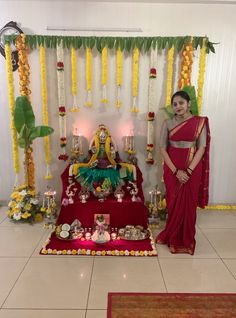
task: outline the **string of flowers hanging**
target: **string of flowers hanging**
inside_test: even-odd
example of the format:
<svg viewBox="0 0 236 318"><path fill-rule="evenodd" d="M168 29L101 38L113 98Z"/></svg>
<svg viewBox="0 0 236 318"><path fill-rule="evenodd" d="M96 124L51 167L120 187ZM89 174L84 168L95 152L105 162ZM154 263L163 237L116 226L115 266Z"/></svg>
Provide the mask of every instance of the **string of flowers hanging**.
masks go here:
<svg viewBox="0 0 236 318"><path fill-rule="evenodd" d="M70 110L72 112L78 112L79 110L79 108L77 104L77 70L76 55L76 51L74 47L72 47L71 50L71 72L72 86L71 91L72 89L73 103L73 104Z"/></svg>
<svg viewBox="0 0 236 318"><path fill-rule="evenodd" d="M85 103L85 106L90 107L92 107L92 53L90 48L86 48L86 85L87 95L87 99Z"/></svg>
<svg viewBox="0 0 236 318"><path fill-rule="evenodd" d="M102 97L101 102L102 104L106 104L108 103L107 94L107 86L106 88L107 82L107 47L104 47L102 50Z"/></svg>
<svg viewBox="0 0 236 318"><path fill-rule="evenodd" d="M120 46L117 50L116 55L116 77L117 93L116 104L116 108L118 109L122 106L121 95L122 76L122 60L123 62L122 56L122 52L120 48Z"/></svg>
<svg viewBox="0 0 236 318"><path fill-rule="evenodd" d="M48 121L49 123L48 116L48 112L47 83L46 61L45 53L45 49L43 45L41 45L40 48L40 65L41 85L42 106L43 110L43 121L44 125L48 126ZM44 139L45 162L46 164L46 172L45 179L48 180L52 179L53 177L50 170L51 160L50 147L50 143L49 136L45 136Z"/></svg>
<svg viewBox="0 0 236 318"><path fill-rule="evenodd" d="M9 44L5 45L6 67L8 86L8 98L10 114L10 121L11 135L12 141L13 163L14 169L16 176L15 182L14 186L17 187L19 184L19 174L20 170L19 157L19 153L17 139L17 132L14 123L14 111L15 105L14 86L14 82L12 64L12 55L11 48Z"/></svg>
<svg viewBox="0 0 236 318"><path fill-rule="evenodd" d="M137 105L138 87L138 83L139 79L138 77L139 65L139 50L136 46L133 51L133 80L132 85L133 97L133 101L131 109L131 112L136 113L140 112L139 111L139 109Z"/></svg>
<svg viewBox="0 0 236 318"><path fill-rule="evenodd" d="M60 160L64 160L65 162L68 158L68 156L66 153L67 138L66 135L66 114L65 99L64 68L64 55L62 43L61 42L57 44L57 82L58 90L59 118L59 126L60 146L62 150L62 151L58 158Z"/></svg>
<svg viewBox="0 0 236 318"><path fill-rule="evenodd" d="M205 42L200 50L199 70L198 79L198 88L197 95L198 109L198 113L201 114L202 106L202 100L203 96L202 95L203 91L204 79L205 70L206 58L206 49Z"/></svg>
<svg viewBox="0 0 236 318"><path fill-rule="evenodd" d="M191 84L192 62L193 64L193 47L191 42L185 46L182 52L182 57L181 68L180 77L178 82L178 86L180 90L185 86L190 86Z"/></svg>
<svg viewBox="0 0 236 318"><path fill-rule="evenodd" d="M173 75L173 71L174 53L174 46L172 46L172 47L168 49L167 62L167 75L166 92L166 106L169 106L171 103L172 87Z"/></svg>
<svg viewBox="0 0 236 318"><path fill-rule="evenodd" d="M30 96L31 92L30 87L30 68L28 60L28 48L26 44L26 38L25 34L21 34L17 37L16 42L16 47L18 51L18 72L19 76L20 92L21 96L26 96L30 102L31 97ZM35 188L35 168L33 158L33 149L31 146L26 149L25 149L24 172L24 176L25 182L30 189L34 190Z"/></svg>
<svg viewBox="0 0 236 318"><path fill-rule="evenodd" d="M153 49L151 49L150 54L150 70L149 77L148 98L148 103L147 124L147 144L146 148L147 154L146 163L151 165L154 164L153 154L154 148L154 128L155 114L156 98L155 93L156 89L155 85L157 74L157 51Z"/></svg>

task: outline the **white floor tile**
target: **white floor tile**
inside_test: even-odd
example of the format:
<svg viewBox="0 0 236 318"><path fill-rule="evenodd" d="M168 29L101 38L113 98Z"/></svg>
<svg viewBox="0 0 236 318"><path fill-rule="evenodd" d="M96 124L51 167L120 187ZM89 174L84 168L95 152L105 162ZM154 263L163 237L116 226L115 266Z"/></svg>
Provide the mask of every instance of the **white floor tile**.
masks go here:
<svg viewBox="0 0 236 318"><path fill-rule="evenodd" d="M110 292L164 292L166 291L159 265L156 257L144 258L136 257L138 258L124 257L105 257L101 258L95 258L94 267L89 297L88 309L107 309L107 293Z"/></svg>
<svg viewBox="0 0 236 318"><path fill-rule="evenodd" d="M236 229L203 229L202 231L221 258L236 258Z"/></svg>
<svg viewBox="0 0 236 318"><path fill-rule="evenodd" d="M212 211L199 210L197 214L197 224L201 229L214 228L222 228L220 229L227 228L236 228L236 218L234 214L230 211L220 211L210 210Z"/></svg>
<svg viewBox="0 0 236 318"><path fill-rule="evenodd" d="M236 281L221 260L213 259L174 259L176 260L168 259L160 259L160 262L164 277L168 292L190 292L209 293L225 293L229 292L234 293L236 292Z"/></svg>
<svg viewBox="0 0 236 318"><path fill-rule="evenodd" d="M224 259L223 261L226 265L232 274L234 275L234 276L236 280L236 260Z"/></svg>
<svg viewBox="0 0 236 318"><path fill-rule="evenodd" d="M7 207L5 206L1 206L0 209L0 223L2 223L7 217Z"/></svg>
<svg viewBox="0 0 236 318"><path fill-rule="evenodd" d="M22 228L21 224L10 227L4 226L0 227L0 256L4 256L6 257L10 256L17 257L26 257L31 255L38 243L43 234L43 230L41 227L37 227L26 224Z"/></svg>
<svg viewBox="0 0 236 318"><path fill-rule="evenodd" d="M107 310L87 310L86 318L106 318L107 316Z"/></svg>
<svg viewBox="0 0 236 318"><path fill-rule="evenodd" d="M5 299L8 295L19 276L23 268L28 260L27 258L0 258L0 308L3 303Z"/></svg>
<svg viewBox="0 0 236 318"><path fill-rule="evenodd" d="M9 296L3 308L13 308L58 309L86 309L89 285L91 277L93 259L85 258L84 259L80 258L54 258L48 259L50 258L32 258L27 265L16 285L14 289Z"/></svg>
<svg viewBox="0 0 236 318"><path fill-rule="evenodd" d="M0 311L0 318L85 318L85 311L83 310L15 310L3 309L1 310Z"/></svg>

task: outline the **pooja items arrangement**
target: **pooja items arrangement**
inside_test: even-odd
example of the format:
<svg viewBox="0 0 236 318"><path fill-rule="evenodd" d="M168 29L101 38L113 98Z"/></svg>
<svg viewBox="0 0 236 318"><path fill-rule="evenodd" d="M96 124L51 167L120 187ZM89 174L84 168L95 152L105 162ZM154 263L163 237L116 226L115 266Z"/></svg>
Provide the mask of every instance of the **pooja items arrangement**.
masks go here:
<svg viewBox="0 0 236 318"><path fill-rule="evenodd" d="M140 226L127 225L126 227L122 228L119 229L118 232L120 239L128 240L132 240L136 241L139 240L143 240L149 237L149 231L142 228L144 227Z"/></svg>

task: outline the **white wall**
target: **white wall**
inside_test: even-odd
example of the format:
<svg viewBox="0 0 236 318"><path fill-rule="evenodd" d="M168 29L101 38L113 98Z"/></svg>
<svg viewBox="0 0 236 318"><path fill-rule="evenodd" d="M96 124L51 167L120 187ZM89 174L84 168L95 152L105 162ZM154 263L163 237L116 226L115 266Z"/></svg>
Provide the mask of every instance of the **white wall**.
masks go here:
<svg viewBox="0 0 236 318"><path fill-rule="evenodd" d="M236 5L222 4L212 5L194 4L116 3L61 1L0 1L0 28L12 20L18 22L27 34L60 34L59 32L46 31L46 26L99 27L121 27L134 28L138 27L143 29L143 33L131 34L139 36L159 35L164 36L190 35L201 36L207 35L212 42L221 42L216 48L216 54L211 54L207 57L206 78L204 89L203 114L209 116L212 136L211 158L210 203L236 203L235 139L236 97L236 43L235 28ZM82 134L89 140L98 123L104 123L108 125L117 142L123 158L122 147L122 137L133 127L137 135L136 142L139 162L144 178L144 191L146 192L158 182L161 171L158 166L148 167L144 162L145 158L147 95L147 88L149 60L147 56L141 56L140 63L141 70L139 103L140 107L140 114L135 118L129 114L129 109L131 100L130 83L131 60L127 57L124 62L124 79L123 98L125 105L119 114L114 108L115 93L114 86L115 76L113 70L115 60L114 55L110 54L109 59L110 73L109 71L108 97L111 102L108 109L101 109L99 104L101 89L99 85L100 67L100 60L99 55L95 53L94 65L94 99L96 106L93 110L84 109L83 105L85 97L84 62L84 53L80 51L78 55L79 85L79 103L82 109L76 118L69 114L68 134L71 135L73 122L79 126ZM0 140L0 200L7 200L14 182L14 173L13 168L6 79L5 60L0 55L0 107L1 111ZM55 133L52 143L52 155L53 161L52 168L55 178L52 184L60 192L60 175L65 165L57 160L59 151L58 140L58 125L56 83L56 73L53 67L55 63L55 52L47 51L47 62L50 72L48 83L50 90L49 98L50 116L51 125L55 128ZM39 64L38 51L30 53L32 101L38 123L42 123ZM44 178L45 168L43 163L42 140L36 141L34 146L37 177L37 187L39 191L45 191L46 185ZM158 55L158 73L157 88L158 102L157 109L163 106L165 93L165 65L163 55ZM196 84L199 52L196 52L193 74L193 84ZM71 106L72 100L68 84L67 89L67 107ZM97 32L80 32L80 35L105 35ZM156 134L158 135L161 117L157 117ZM64 34L78 35L78 32L60 32ZM70 84L69 69L65 74L67 80ZM14 72L15 83L17 83L17 72ZM66 53L66 59L69 64L69 55ZM123 32L116 35L124 36ZM16 87L16 96L19 88Z"/></svg>

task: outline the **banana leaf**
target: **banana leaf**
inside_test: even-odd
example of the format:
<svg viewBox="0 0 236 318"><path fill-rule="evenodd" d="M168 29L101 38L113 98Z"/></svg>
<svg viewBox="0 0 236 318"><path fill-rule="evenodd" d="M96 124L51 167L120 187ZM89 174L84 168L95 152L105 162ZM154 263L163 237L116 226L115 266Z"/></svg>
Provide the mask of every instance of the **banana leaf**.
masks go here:
<svg viewBox="0 0 236 318"><path fill-rule="evenodd" d="M31 105L30 102L26 96L19 96L21 97L17 97L16 102L14 113L14 123L17 131L19 135L21 131L21 129L25 124L28 129L35 127L35 118L33 110Z"/></svg>

